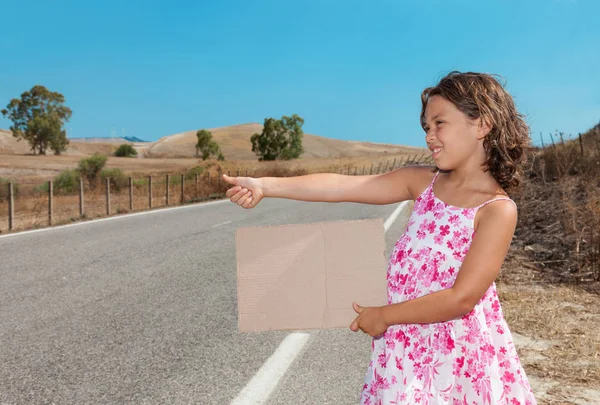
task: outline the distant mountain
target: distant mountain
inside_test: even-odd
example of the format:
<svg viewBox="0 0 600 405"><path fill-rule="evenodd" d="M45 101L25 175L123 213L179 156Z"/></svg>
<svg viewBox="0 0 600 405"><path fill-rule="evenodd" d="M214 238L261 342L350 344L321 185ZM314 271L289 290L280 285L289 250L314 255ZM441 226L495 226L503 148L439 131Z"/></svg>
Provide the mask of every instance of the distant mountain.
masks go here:
<svg viewBox="0 0 600 405"><path fill-rule="evenodd" d="M148 141L143 140L133 136L127 136L123 137L105 137L83 138L69 138L69 140L77 142L91 142L98 143L96 142L117 143L129 142L142 143L148 143Z"/></svg>
<svg viewBox="0 0 600 405"><path fill-rule="evenodd" d="M150 141L146 141L138 138L134 136L125 136L124 139L130 142L136 142L140 143L140 142L144 143L148 143Z"/></svg>

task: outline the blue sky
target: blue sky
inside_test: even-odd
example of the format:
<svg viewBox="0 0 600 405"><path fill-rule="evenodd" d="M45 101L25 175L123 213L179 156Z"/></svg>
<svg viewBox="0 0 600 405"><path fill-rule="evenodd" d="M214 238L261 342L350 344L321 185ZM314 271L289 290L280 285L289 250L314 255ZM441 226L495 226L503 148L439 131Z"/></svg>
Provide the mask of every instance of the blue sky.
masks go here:
<svg viewBox="0 0 600 405"><path fill-rule="evenodd" d="M600 2L594 0L386 1L172 1L53 1L1 0L2 20L0 32L0 105L3 109L11 100L38 83L63 94L74 115L67 125L69 137L110 136L112 131L151 140L182 131L247 123L296 113L305 119L304 132L333 138L424 146L423 134L419 124L420 92L452 70L500 73L532 129L534 142L556 130L574 134L587 130L600 121ZM0 116L0 128L8 128L12 123Z"/></svg>

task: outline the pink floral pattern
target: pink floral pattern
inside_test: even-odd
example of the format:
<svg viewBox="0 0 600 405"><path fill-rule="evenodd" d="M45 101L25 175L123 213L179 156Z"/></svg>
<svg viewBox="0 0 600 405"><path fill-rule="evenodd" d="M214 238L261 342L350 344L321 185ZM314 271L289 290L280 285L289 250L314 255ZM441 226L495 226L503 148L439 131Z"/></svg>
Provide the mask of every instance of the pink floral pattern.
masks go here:
<svg viewBox="0 0 600 405"><path fill-rule="evenodd" d="M504 404L515 405L532 405L536 402L514 346L511 334L502 313L495 284L493 283L472 311L460 318L441 323L392 325L381 337L373 339L372 354L361 395L361 404L368 405L401 404L442 405ZM467 209L451 206L438 199L432 192L437 173L430 186L417 198L404 234L398 240L390 257L387 274L389 304L410 300L452 286L471 243L474 232L473 223L477 210L486 204L499 199L490 200L478 207Z"/></svg>

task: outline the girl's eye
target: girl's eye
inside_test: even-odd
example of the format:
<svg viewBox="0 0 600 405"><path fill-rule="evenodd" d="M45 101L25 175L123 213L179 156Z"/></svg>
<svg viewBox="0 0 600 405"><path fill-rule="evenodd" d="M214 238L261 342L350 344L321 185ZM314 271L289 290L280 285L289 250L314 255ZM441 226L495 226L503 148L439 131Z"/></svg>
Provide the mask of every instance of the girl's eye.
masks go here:
<svg viewBox="0 0 600 405"><path fill-rule="evenodd" d="M442 121L436 121L436 122L438 125L444 122Z"/></svg>

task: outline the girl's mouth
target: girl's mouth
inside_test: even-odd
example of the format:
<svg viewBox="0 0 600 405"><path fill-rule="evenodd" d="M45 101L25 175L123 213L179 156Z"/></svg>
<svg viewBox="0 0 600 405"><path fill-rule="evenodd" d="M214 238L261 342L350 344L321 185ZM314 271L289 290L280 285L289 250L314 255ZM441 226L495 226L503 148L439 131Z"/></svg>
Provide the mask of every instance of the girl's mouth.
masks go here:
<svg viewBox="0 0 600 405"><path fill-rule="evenodd" d="M436 158L443 150L443 148L436 148L432 149L432 158Z"/></svg>

